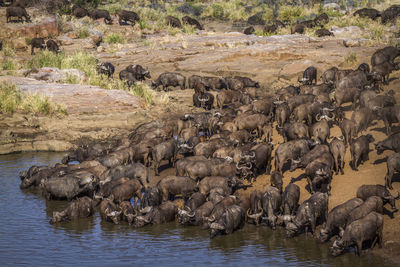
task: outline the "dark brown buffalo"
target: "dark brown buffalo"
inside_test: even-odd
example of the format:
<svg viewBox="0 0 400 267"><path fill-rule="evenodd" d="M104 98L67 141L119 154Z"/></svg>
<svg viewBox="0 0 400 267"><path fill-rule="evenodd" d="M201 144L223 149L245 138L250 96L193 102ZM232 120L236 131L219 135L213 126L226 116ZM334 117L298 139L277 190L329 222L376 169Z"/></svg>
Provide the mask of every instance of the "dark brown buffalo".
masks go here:
<svg viewBox="0 0 400 267"><path fill-rule="evenodd" d="M381 16L380 12L378 10L371 8L363 8L358 10L353 13L353 16L367 17L373 20L374 20Z"/></svg>
<svg viewBox="0 0 400 267"><path fill-rule="evenodd" d="M126 221L130 226L134 221L134 217L135 217L137 212L134 209L132 205L129 201L124 201L120 203L121 212L122 216L122 219Z"/></svg>
<svg viewBox="0 0 400 267"><path fill-rule="evenodd" d="M281 212L282 205L282 201L281 192L275 187L270 186L267 189L264 193L261 200L262 207L264 216L262 216L262 220L274 230L276 229L277 219L278 221L278 216Z"/></svg>
<svg viewBox="0 0 400 267"><path fill-rule="evenodd" d="M275 170L279 171L279 172L283 173L283 167L286 162L290 160L295 160L300 158L308 152L310 151L310 142L307 140L302 139L300 140L295 140L284 143L279 145L275 152Z"/></svg>
<svg viewBox="0 0 400 267"><path fill-rule="evenodd" d="M290 183L291 184L287 185L283 194L283 219L285 223L285 225L293 219L295 218L295 215L299 205L298 204L300 196L300 188L296 184Z"/></svg>
<svg viewBox="0 0 400 267"><path fill-rule="evenodd" d="M239 229L243 227L245 218L245 213L241 207L237 205L233 205L226 208L223 213L216 222L213 222L210 226L211 229L210 238L213 238L221 234L230 234L234 231Z"/></svg>
<svg viewBox="0 0 400 267"><path fill-rule="evenodd" d="M364 241L370 240L374 245L376 240L380 248L382 245L383 218L383 217L380 213L372 212L363 218L359 220L355 221L346 228L341 239L334 242L331 248L331 253L333 256L337 256L341 254L346 248L351 246L355 246L355 255L361 256Z"/></svg>
<svg viewBox="0 0 400 267"><path fill-rule="evenodd" d="M59 48L58 44L53 40L49 39L50 40L47 40L46 44L46 48L50 51L54 52L55 53L59 53L62 51Z"/></svg>
<svg viewBox="0 0 400 267"><path fill-rule="evenodd" d="M34 52L34 48L38 48L42 50L46 48L46 46L45 42L43 38L34 38L32 39L31 40L31 55L32 55L36 54Z"/></svg>
<svg viewBox="0 0 400 267"><path fill-rule="evenodd" d="M178 207L173 202L167 201L166 201L159 206L150 208L149 212L148 212L144 215L136 216L133 224L135 228L146 226L144 225L151 224L161 224L169 222L174 221L176 216L178 212Z"/></svg>
<svg viewBox="0 0 400 267"><path fill-rule="evenodd" d="M24 17L26 22L28 22L30 21L30 17L24 7L15 6L11 6L6 8L6 21L7 23L11 22L11 18L14 17L18 17L18 21L23 22L23 20L22 18Z"/></svg>
<svg viewBox="0 0 400 267"><path fill-rule="evenodd" d="M108 11L107 10L99 9L95 9L90 12L90 17L95 20L102 18L103 18L105 23L108 24L112 24L112 19Z"/></svg>
<svg viewBox="0 0 400 267"><path fill-rule="evenodd" d="M177 142L173 139L171 139L155 146L152 151L153 165L154 167L155 175L159 175L159 173L158 169L161 161L164 160L168 160L170 166L174 167L177 153Z"/></svg>
<svg viewBox="0 0 400 267"><path fill-rule="evenodd" d="M195 181L188 177L172 176L167 176L163 178L158 182L157 186L160 190L162 192L163 200L167 202L169 195L175 196L177 195L181 195L186 198L197 190L197 185Z"/></svg>
<svg viewBox="0 0 400 267"><path fill-rule="evenodd" d="M152 87L153 89L157 89L161 84L162 86L164 91L168 91L168 87L180 87L182 91L183 90L185 89L186 83L186 77L179 73L171 72L167 72L160 74L160 76L153 82L152 83Z"/></svg>
<svg viewBox="0 0 400 267"><path fill-rule="evenodd" d="M119 24L122 25L127 23L130 22L132 26L134 26L136 22L140 20L140 18L136 12L125 10L120 10L116 12L119 18Z"/></svg>
<svg viewBox="0 0 400 267"><path fill-rule="evenodd" d="M313 235L315 235L315 229L318 222L321 223L325 222L328 214L328 194L324 193L317 192L308 199L303 202L298 208L296 217L290 222L286 223L286 233L287 237L292 237L304 230L305 230L306 235L310 226Z"/></svg>
<svg viewBox="0 0 400 267"><path fill-rule="evenodd" d="M391 195L391 194L385 186L381 185L363 185L358 188L357 193L357 197L362 199L365 201L371 196L377 196L381 198L382 198L384 204L389 203L394 211L397 211L395 203L395 200L400 199L400 193L397 194L399 195L395 197Z"/></svg>
<svg viewBox="0 0 400 267"><path fill-rule="evenodd" d="M387 188L392 189L393 189L392 184L392 179L395 172L399 172L400 170L400 153L395 153L391 155L390 155L387 160L387 172L385 178L385 184Z"/></svg>
<svg viewBox="0 0 400 267"><path fill-rule="evenodd" d="M135 197L135 203L139 203L137 201L142 198L142 196L141 192L143 188L139 180L135 179L130 179L130 180L123 183L114 187L111 191L110 197L112 195L115 202L116 203L121 203L124 201L130 201L132 197Z"/></svg>
<svg viewBox="0 0 400 267"><path fill-rule="evenodd" d="M391 135L382 141L376 143L375 146L378 155L382 154L385 150L392 150L397 153L400 152L400 132L398 132Z"/></svg>
<svg viewBox="0 0 400 267"><path fill-rule="evenodd" d="M352 168L357 171L358 169L359 162L365 162L369 160L369 156L368 155L370 150L369 148L369 144L375 141L375 140L372 135L368 134L364 135L352 140L351 147L350 145L350 150L352 158Z"/></svg>
<svg viewBox="0 0 400 267"><path fill-rule="evenodd" d="M195 19L188 16L185 16L182 18L182 22L186 24L192 25L193 26L199 30L204 30L203 26Z"/></svg>
<svg viewBox="0 0 400 267"><path fill-rule="evenodd" d="M99 211L101 216L103 220L112 222L115 224L119 224L120 220L121 211L118 211L118 209L116 205L113 201L113 200L112 196L111 198L102 200L99 206Z"/></svg>
<svg viewBox="0 0 400 267"><path fill-rule="evenodd" d="M336 175L337 175L339 171L340 171L343 176L344 172L343 173L344 166L344 159L346 150L346 146L342 139L335 138L330 142L329 147L334 159Z"/></svg>
<svg viewBox="0 0 400 267"><path fill-rule="evenodd" d="M326 29L317 29L315 33L318 37L330 36L334 36L334 34L330 31Z"/></svg>
<svg viewBox="0 0 400 267"><path fill-rule="evenodd" d="M376 212L382 214L383 214L383 202L381 198L377 196L372 196L368 198L367 198L364 202L352 210L348 215L346 219L346 226L350 225L351 223L364 217L370 213L371 212Z"/></svg>
<svg viewBox="0 0 400 267"><path fill-rule="evenodd" d="M63 211L59 212L53 212L53 216L51 220L50 221L51 224L67 220L70 220L80 218L85 218L90 216L93 215L94 211L93 206L93 201L91 198L84 196L86 197L79 198L69 203L68 204L67 206Z"/></svg>
<svg viewBox="0 0 400 267"><path fill-rule="evenodd" d="M166 24L172 26L170 27L178 28L182 28L182 25L179 19L175 17L171 16L168 16L164 19L166 20Z"/></svg>
<svg viewBox="0 0 400 267"><path fill-rule="evenodd" d="M363 200L359 198L354 198L347 201L346 202L335 207L329 212L325 226L320 230L320 241L325 242L329 240L333 236L340 234L344 230L346 226L346 222L349 215L352 211L363 203Z"/></svg>

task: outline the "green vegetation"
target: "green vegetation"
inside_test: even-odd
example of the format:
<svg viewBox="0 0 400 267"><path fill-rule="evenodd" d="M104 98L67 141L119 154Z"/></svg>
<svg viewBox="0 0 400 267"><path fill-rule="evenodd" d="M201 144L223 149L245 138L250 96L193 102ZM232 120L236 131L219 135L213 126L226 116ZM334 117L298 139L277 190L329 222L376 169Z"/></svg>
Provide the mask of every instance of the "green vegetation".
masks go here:
<svg viewBox="0 0 400 267"><path fill-rule="evenodd" d="M354 52L349 52L346 57L345 60L345 62L351 64L355 64L357 61L357 54Z"/></svg>
<svg viewBox="0 0 400 267"><path fill-rule="evenodd" d="M125 39L121 34L117 33L112 33L108 35L105 38L105 42L111 44L124 43L125 41Z"/></svg>
<svg viewBox="0 0 400 267"><path fill-rule="evenodd" d="M296 21L296 20L304 16L304 12L303 7L297 6L284 6L280 8L280 13L279 18L283 21L297 22Z"/></svg>
<svg viewBox="0 0 400 267"><path fill-rule="evenodd" d="M88 28L84 27L80 28L77 31L77 37L81 39L84 39L90 36L90 32L89 32Z"/></svg>
<svg viewBox="0 0 400 267"><path fill-rule="evenodd" d="M1 65L1 69L4 70L17 70L17 64L15 64L13 60L9 58L6 58L2 60Z"/></svg>
<svg viewBox="0 0 400 267"><path fill-rule="evenodd" d="M153 92L154 92L150 87L150 86L144 83L138 82L137 81L129 90L131 94L141 97L143 97L148 105L149 105L153 104L154 100L154 96Z"/></svg>
<svg viewBox="0 0 400 267"><path fill-rule="evenodd" d="M22 111L26 113L31 113L47 115L52 115L56 114L67 115L66 109L60 105L57 105L51 102L47 96L41 96L38 94L26 94L20 93L15 85L4 82L0 83L0 113L13 113L17 111Z"/></svg>
<svg viewBox="0 0 400 267"><path fill-rule="evenodd" d="M7 45L4 45L1 52L2 56L7 57L14 57L15 55L15 50L11 47Z"/></svg>

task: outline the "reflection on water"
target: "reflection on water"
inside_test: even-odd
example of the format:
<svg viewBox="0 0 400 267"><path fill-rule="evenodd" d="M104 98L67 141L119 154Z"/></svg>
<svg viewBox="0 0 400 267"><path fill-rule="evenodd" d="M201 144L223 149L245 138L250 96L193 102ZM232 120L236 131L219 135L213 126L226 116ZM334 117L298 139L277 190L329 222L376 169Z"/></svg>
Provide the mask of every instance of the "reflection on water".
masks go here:
<svg viewBox="0 0 400 267"><path fill-rule="evenodd" d="M63 201L47 201L35 190L23 191L19 189L19 172L28 168L32 165L54 164L60 160L63 154L57 153L26 153L0 156L0 266L27 264L35 266L51 265L70 266L74 264L85 266L136 265L154 265L158 264L162 266L175 265L181 266L189 264L197 266L208 264L214 266L230 265L239 266L244 264L278 266L363 266L384 265L381 260L368 255L361 258L348 254L335 258L329 255L328 245L319 243L311 237L302 236L292 239L286 239L283 230L272 231L267 228L249 225L231 235L209 239L209 232L196 227L182 227L174 223L134 229L125 223L118 225L102 221L97 213L94 217L51 225L49 221L53 211L61 211L67 204Z"/></svg>

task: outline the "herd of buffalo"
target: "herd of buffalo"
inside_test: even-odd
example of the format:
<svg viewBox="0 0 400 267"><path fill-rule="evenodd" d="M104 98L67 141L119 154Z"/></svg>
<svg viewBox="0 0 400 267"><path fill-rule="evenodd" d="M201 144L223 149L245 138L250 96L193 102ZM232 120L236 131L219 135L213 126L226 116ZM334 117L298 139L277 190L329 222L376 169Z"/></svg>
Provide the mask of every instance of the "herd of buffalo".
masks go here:
<svg viewBox="0 0 400 267"><path fill-rule="evenodd" d="M400 132L392 133L392 124L400 122L400 106L396 104L393 90L382 93L382 84L390 83L389 74L399 68L395 60L400 54L400 48L390 46L378 50L371 56L371 66L364 62L356 69L341 70L335 67L328 69L320 76L322 83L318 84L317 69L311 66L306 69L298 80L300 85L281 88L272 94L261 89L259 83L247 77L206 77L194 75L188 78L178 73L169 72L161 74L152 84L154 88L161 86L166 90L171 87L194 89L193 104L206 110L142 124L113 146L98 144L80 147L63 158L62 162L53 166L33 166L21 174L21 188L38 187L48 199L64 199L71 201L62 212L54 212L51 223L91 216L97 206L103 220L118 224L122 219L135 227L151 224L160 224L176 220L183 225L194 225L211 230L211 237L222 234L229 234L243 226L245 222L258 225L265 224L274 229L278 226L285 226L287 237L310 232L323 243L335 238L331 251L332 255L338 255L353 245L360 256L364 241L369 241L370 246L382 244L383 206L389 202L393 212L397 211L395 201L400 195L394 196L390 193L394 172L400 171ZM373 122L380 120L385 123L388 138L374 144L378 154L388 149L397 152L387 158L387 173L382 185L362 185L357 191L355 197L327 212L333 174L343 173L345 151L350 146L352 170L356 171L362 163L368 160L369 144L376 141L371 134L361 135ZM285 171L299 169L303 169L308 182L306 189L313 195L299 205L300 187L292 182L284 188L282 179ZM254 190L246 196L234 194L237 189L250 190L251 184L258 176L265 173L270 176L270 187L264 192ZM133 82L151 78L149 70L139 65L130 65L119 74L131 77ZM156 176L167 167L175 167L176 174L162 177L155 186L150 186L149 168L153 168ZM112 76L114 68L110 62L99 65L99 72ZM274 125L284 141L278 145L271 142ZM337 124L343 132L341 136L332 137L329 130ZM184 208L180 210L173 200L177 197L184 198ZM345 118L345 110L353 111L350 119ZM318 235L315 227L323 223Z"/></svg>
<svg viewBox="0 0 400 267"><path fill-rule="evenodd" d="M122 220L135 227L177 221L184 226L198 226L211 231L211 237L231 233L246 224L267 225L273 229L279 226L285 227L287 238L309 231L322 242L334 241L330 253L335 256L354 246L356 254L360 255L366 240L371 248L376 244L382 246L383 206L388 203L397 212L395 201L400 198L390 193L394 173L400 171L400 132L392 131L392 124L400 122L400 106L396 102L393 91L383 92L382 85L390 83L389 74L400 69L395 60L400 54L400 48L390 46L378 50L371 56L371 64L363 63L355 70L332 67L319 76L315 67L311 66L305 69L298 85L284 87L271 94L261 89L259 83L247 77L209 77L194 75L187 77L177 72L164 72L151 83L154 90L162 86L164 91L174 87L194 89L193 105L205 111L172 116L168 119L144 123L113 145L95 144L80 147L63 158L61 163L51 166L33 166L20 174L22 189L37 187L47 199L64 199L70 201L64 210L53 214L50 224L90 216L98 209L103 220L117 224ZM387 160L387 173L381 185L363 185L358 188L355 197L327 212L333 175L343 174L345 153L349 147L351 155L350 165L355 172L368 159L370 143L374 143L378 154L386 150L395 151ZM283 172L302 169L308 182L307 189L312 195L299 205L300 187L292 182L283 188ZM151 78L150 71L140 65L130 65L119 72L119 77L130 85ZM400 15L400 6L392 6L381 13L372 9L360 9L355 14L375 19L381 15L383 24ZM94 19L103 18L106 24L112 24L112 19L108 11L97 9L90 11L74 5L70 13L79 18L89 16ZM18 0L6 9L7 23L13 18L31 20L22 1ZM264 173L270 177L270 185L265 192L254 190L249 194L234 194L239 189L251 190L251 183ZM362 135L372 124L379 120L383 121L387 135L385 140L377 142L371 134ZM34 54L34 48L47 49L57 53L60 49L55 41L35 37L31 42L31 53ZM292 33L303 33L305 28L326 23L329 18L323 14L313 20L292 25ZM135 12L122 10L117 12L120 25L133 24L141 19ZM156 185L151 186L149 172L152 167L156 176L167 167L175 168L175 175L163 176ZM113 64L105 62L98 65L98 72L112 78L115 70ZM185 16L182 21L201 30L203 26L195 19ZM276 20L264 29L272 33L285 24ZM279 145L272 143L273 126L284 139ZM173 27L182 27L181 20L168 15L167 22ZM342 136L331 136L331 129L336 124L341 130ZM174 201L177 197L184 199L184 208L180 209ZM320 29L318 35L331 35L328 30ZM352 111L350 119L345 118L345 111ZM244 33L253 33L255 29L247 28ZM315 228L322 225L318 233Z"/></svg>

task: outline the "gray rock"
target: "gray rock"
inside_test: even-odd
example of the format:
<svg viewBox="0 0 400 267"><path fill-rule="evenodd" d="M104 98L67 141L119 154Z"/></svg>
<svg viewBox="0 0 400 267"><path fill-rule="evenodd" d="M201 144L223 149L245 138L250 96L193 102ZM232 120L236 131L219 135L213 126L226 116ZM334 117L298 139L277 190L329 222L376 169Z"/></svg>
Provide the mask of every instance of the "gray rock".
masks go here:
<svg viewBox="0 0 400 267"><path fill-rule="evenodd" d="M336 3L327 3L329 4L324 4L323 8L326 9L331 9L340 10L340 6Z"/></svg>
<svg viewBox="0 0 400 267"><path fill-rule="evenodd" d="M41 80L49 82L64 82L70 77L77 77L75 78L79 80L78 81L86 79L86 75L82 71L75 69L63 69L61 70L57 68L51 67L43 67L45 68L38 69L37 72L31 72L28 76L28 77L33 78L37 80Z"/></svg>

